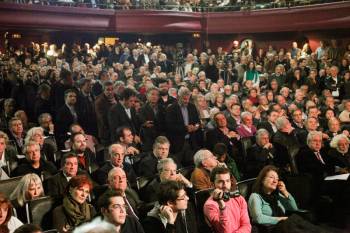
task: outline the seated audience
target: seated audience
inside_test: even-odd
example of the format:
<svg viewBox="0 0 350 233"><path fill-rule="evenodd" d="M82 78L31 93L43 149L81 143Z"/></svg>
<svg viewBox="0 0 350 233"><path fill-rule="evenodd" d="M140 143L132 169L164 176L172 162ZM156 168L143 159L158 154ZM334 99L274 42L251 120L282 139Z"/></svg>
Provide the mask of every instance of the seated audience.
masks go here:
<svg viewBox="0 0 350 233"><path fill-rule="evenodd" d="M9 139L14 146L17 151L17 154L22 154L22 149L23 151L25 133L23 127L22 121L18 118L15 117L11 118L8 124L9 125L8 130L9 130L8 135Z"/></svg>
<svg viewBox="0 0 350 233"><path fill-rule="evenodd" d="M158 136L155 140L153 146L153 152L148 153L145 157L142 158L138 166L138 175L141 176L151 177L157 174L157 166L160 161L161 160L169 157L169 153L170 143L168 139L166 137L162 136Z"/></svg>
<svg viewBox="0 0 350 233"><path fill-rule="evenodd" d="M44 191L41 179L38 175L33 173L29 173L21 178L13 192L11 193L10 198L14 208L15 208L17 213L17 217L23 222L27 222L26 207L27 202L38 198L44 196Z"/></svg>
<svg viewBox="0 0 350 233"><path fill-rule="evenodd" d="M41 157L45 160L47 160L53 162L54 162L54 157L55 149L51 144L47 143L45 143L44 134L44 132L42 128L40 127L34 127L28 130L24 141L26 144L30 142L28 141L34 141L39 144L40 148Z"/></svg>
<svg viewBox="0 0 350 233"><path fill-rule="evenodd" d="M147 215L147 216L142 223L145 231L145 233L161 233L165 232L188 233L186 232L198 233L196 221L196 216L194 210L191 206L189 202L189 198L187 195L183 185L181 183L174 181L166 181L161 183L157 194L158 198L158 202L155 206Z"/></svg>
<svg viewBox="0 0 350 233"><path fill-rule="evenodd" d="M214 118L216 127L213 129L207 132L206 139L206 147L211 150L212 150L215 144L219 143L223 143L226 145L230 157L233 157L238 155L238 151L239 143L238 138L239 140L239 135L234 131L233 130L228 128L227 121L225 115L221 112L214 114Z"/></svg>
<svg viewBox="0 0 350 233"><path fill-rule="evenodd" d="M289 217L287 211L298 211L297 205L292 195L287 190L283 181L279 180L278 171L276 167L270 165L263 168L260 172L253 187L252 193L249 199L249 211L254 223L265 225L276 225L273 231L282 233L287 232L327 232L322 230L323 229L308 222L299 216L294 214Z"/></svg>
<svg viewBox="0 0 350 233"><path fill-rule="evenodd" d="M249 112L243 112L241 115L242 122L236 129L236 130L240 137L244 138L248 137L252 137L255 136L256 131L256 127L253 124L253 115Z"/></svg>
<svg viewBox="0 0 350 233"><path fill-rule="evenodd" d="M213 182L215 188L208 200L205 203L203 208L204 214L209 223L209 224L215 233L229 233L233 232L250 233L251 231L251 226L248 213L247 204L244 198L238 194L231 196L232 195L227 193L236 189L235 184L231 184L231 177L230 172L227 168L223 167L217 167L212 170L210 176L211 182Z"/></svg>
<svg viewBox="0 0 350 233"><path fill-rule="evenodd" d="M0 193L0 225L1 229L0 232L6 232L6 230L10 233L12 233L19 227L24 224L18 219L18 218L13 215L13 209L12 205L10 201L4 194Z"/></svg>
<svg viewBox="0 0 350 233"><path fill-rule="evenodd" d="M225 164L230 171L230 173L234 176L237 181L239 181L241 176L238 168L236 163L234 159L229 156L228 153L226 145L223 143L216 143L213 149L213 153L216 157L219 163Z"/></svg>
<svg viewBox="0 0 350 233"><path fill-rule="evenodd" d="M75 153L77 155L79 164L79 168L86 171L90 174L99 168L97 164L95 155L87 146L85 135L82 133L78 132L71 135L70 139L71 143L71 152Z"/></svg>
<svg viewBox="0 0 350 233"><path fill-rule="evenodd" d="M17 167L18 161L17 155L15 149L12 147L8 145L9 138L8 138L7 134L1 131L0 132L0 167L6 174L6 176L11 176L11 172Z"/></svg>
<svg viewBox="0 0 350 233"><path fill-rule="evenodd" d="M125 156L125 147L120 144L112 144L109 148L108 150L110 158L110 161L106 161L104 165L94 172L92 175L95 181L102 185L107 183L107 179L109 171L113 168L115 167L119 167L123 169L127 175L127 178L130 183L133 187L136 185L136 174L131 164L127 163L126 164L124 160Z"/></svg>
<svg viewBox="0 0 350 233"><path fill-rule="evenodd" d="M125 172L122 168L118 167L114 167L113 169L109 171L108 176L108 184L107 189L100 191L104 191L104 193L113 191L117 190L121 190L123 194L125 201L126 205L128 205L128 207L127 211L128 215L132 216L138 219L139 211L142 211L143 206L143 202L140 199L136 191L131 188L128 185L128 181ZM99 191L97 188L95 191L95 195L99 197Z"/></svg>
<svg viewBox="0 0 350 233"><path fill-rule="evenodd" d="M87 202L90 192L92 188L92 184L87 176L82 175L73 177L69 181L65 191L63 200L63 204L55 208L53 212L53 227L59 231L57 232L63 233L69 231L73 231L75 227L85 222L90 221L94 217L95 213L94 207Z"/></svg>
<svg viewBox="0 0 350 233"><path fill-rule="evenodd" d="M29 173L34 173L38 175L43 180L55 174L57 171L56 167L52 163L41 158L40 146L37 142L33 141L29 141L28 143L24 145L23 151L26 157L26 159L13 171L12 175L13 177L18 176L22 176Z"/></svg>
<svg viewBox="0 0 350 233"><path fill-rule="evenodd" d="M288 164L283 164L283 161L279 161L279 155L277 154L273 145L270 141L269 132L265 129L258 129L256 136L256 143L252 147L248 149L247 153L246 164L246 172L245 177L252 178L256 177L262 168L267 165L275 165L283 168Z"/></svg>
<svg viewBox="0 0 350 233"><path fill-rule="evenodd" d="M211 188L213 187L213 183L210 179L210 173L213 169L219 165L219 163L215 156L208 150L206 150L202 149L202 150L197 151L195 155L194 156L194 160L195 168L191 175L191 181L194 187L194 189L199 190Z"/></svg>
<svg viewBox="0 0 350 233"><path fill-rule="evenodd" d="M330 162L334 167L335 165L335 172L341 174L350 172L350 159L349 142L350 142L347 136L343 134L339 134L334 137L330 143L331 148L328 153L329 158Z"/></svg>
<svg viewBox="0 0 350 233"><path fill-rule="evenodd" d="M142 226L137 219L133 217L128 215L127 212L128 207L125 202L124 197L123 191L119 190L115 190L104 194L99 198L98 203L99 208L101 213L103 217L103 220L114 225L115 227L115 232L124 233L145 233Z"/></svg>
<svg viewBox="0 0 350 233"><path fill-rule="evenodd" d="M73 153L71 152L66 153L61 160L61 169L58 173L47 180L47 192L50 196L59 198L63 197L64 193L65 190L70 179L78 175L83 175L83 174L87 175L85 171L78 168L78 160L77 156Z"/></svg>
<svg viewBox="0 0 350 233"><path fill-rule="evenodd" d="M190 192L192 191L193 186L191 182L187 179L180 173L177 173L177 166L173 159L171 158L164 158L158 162L157 168L159 176L156 177L151 181L147 185L144 189L144 190L145 191L141 190L143 200L146 202L152 202L156 201L156 196L154 195L158 190L161 182L167 181L170 180L176 181L183 184L186 189Z"/></svg>

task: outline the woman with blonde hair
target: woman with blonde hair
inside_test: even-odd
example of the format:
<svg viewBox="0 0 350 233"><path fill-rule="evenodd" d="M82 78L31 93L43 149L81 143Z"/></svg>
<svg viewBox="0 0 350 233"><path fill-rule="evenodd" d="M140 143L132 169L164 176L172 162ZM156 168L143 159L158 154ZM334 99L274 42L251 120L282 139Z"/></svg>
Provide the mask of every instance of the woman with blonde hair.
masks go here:
<svg viewBox="0 0 350 233"><path fill-rule="evenodd" d="M13 205L16 209L18 218L23 222L27 222L26 215L26 210L25 206L28 201L36 199L40 197L44 196L44 191L43 187L42 182L39 176L33 173L31 173L22 177L17 186L10 196L10 199Z"/></svg>

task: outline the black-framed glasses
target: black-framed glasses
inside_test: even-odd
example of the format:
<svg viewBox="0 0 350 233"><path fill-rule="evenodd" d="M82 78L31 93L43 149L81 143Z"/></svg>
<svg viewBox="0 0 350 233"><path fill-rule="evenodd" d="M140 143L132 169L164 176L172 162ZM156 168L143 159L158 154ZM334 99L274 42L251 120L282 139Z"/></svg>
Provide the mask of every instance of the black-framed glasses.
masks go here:
<svg viewBox="0 0 350 233"><path fill-rule="evenodd" d="M111 204L111 208L115 210L119 210L120 212L120 210L127 211L128 210L128 206L126 205L117 204L113 204L112 206Z"/></svg>

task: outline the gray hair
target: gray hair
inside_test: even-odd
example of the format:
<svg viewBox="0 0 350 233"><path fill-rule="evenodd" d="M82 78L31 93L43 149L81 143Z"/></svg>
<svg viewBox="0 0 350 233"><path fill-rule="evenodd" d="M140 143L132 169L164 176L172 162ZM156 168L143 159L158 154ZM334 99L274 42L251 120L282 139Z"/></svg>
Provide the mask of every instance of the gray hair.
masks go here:
<svg viewBox="0 0 350 233"><path fill-rule="evenodd" d="M241 119L245 119L244 118L249 116L252 117L253 116L252 113L248 112L249 111L245 111L241 113Z"/></svg>
<svg viewBox="0 0 350 233"><path fill-rule="evenodd" d="M122 168L118 167L116 167L112 168L108 173L108 177L107 180L110 181L112 180L113 176L116 172L121 170L122 171L126 174L124 170Z"/></svg>
<svg viewBox="0 0 350 233"><path fill-rule="evenodd" d="M189 96L191 95L191 91L186 87L181 87L178 91L178 95L179 99L183 99L181 98L185 96Z"/></svg>
<svg viewBox="0 0 350 233"><path fill-rule="evenodd" d="M320 131L310 131L307 136L307 145L310 146L310 142L312 141L314 137L319 136L322 138L322 132Z"/></svg>
<svg viewBox="0 0 350 233"><path fill-rule="evenodd" d="M157 165L157 169L158 173L161 173L162 172L165 165L166 164L172 163L176 165L176 164L172 158L163 158L165 159L161 159L158 163Z"/></svg>
<svg viewBox="0 0 350 233"><path fill-rule="evenodd" d="M269 135L269 133L266 129L262 128L260 129L256 132L256 142L260 142L260 140L261 136L266 135L270 136Z"/></svg>
<svg viewBox="0 0 350 233"><path fill-rule="evenodd" d="M164 144L169 144L170 146L170 143L168 139L164 136L158 136L155 140L153 144L153 148L156 148L156 146Z"/></svg>
<svg viewBox="0 0 350 233"><path fill-rule="evenodd" d="M279 117L278 117L275 123L277 129L280 130L284 127L285 127L285 126L288 121L287 117L283 116Z"/></svg>
<svg viewBox="0 0 350 233"><path fill-rule="evenodd" d="M33 140L34 135L38 132L40 132L42 135L43 137L44 131L42 127L31 127L33 128L29 129L24 140L25 144L29 143L29 141Z"/></svg>
<svg viewBox="0 0 350 233"><path fill-rule="evenodd" d="M194 163L196 167L201 167L202 165L202 161L206 159L211 155L212 155L211 151L204 149L202 149L198 151L195 154L193 160L194 158Z"/></svg>
<svg viewBox="0 0 350 233"><path fill-rule="evenodd" d="M111 144L108 149L108 153L111 157L112 155L112 149L115 147L119 147L123 149L125 152L125 146L122 145L118 143L114 143L116 144Z"/></svg>
<svg viewBox="0 0 350 233"><path fill-rule="evenodd" d="M112 224L106 221L102 220L102 218L101 217L97 217L91 222L86 223L74 229L73 233L115 233L116 231L116 227Z"/></svg>
<svg viewBox="0 0 350 233"><path fill-rule="evenodd" d="M25 154L26 156L27 151L30 146L37 146L39 149L40 151L40 145L36 142L32 140L29 140L23 147L23 154Z"/></svg>
<svg viewBox="0 0 350 233"><path fill-rule="evenodd" d="M33 173L31 173L24 176L23 176L14 190L11 194L10 197L11 200L17 200L18 204L21 206L22 206L28 201L27 194L30 185L33 181L35 184L39 184L41 186L42 192L40 196L44 196L44 191L41 179L40 178L37 174Z"/></svg>
<svg viewBox="0 0 350 233"><path fill-rule="evenodd" d="M334 136L330 143L330 147L333 148L338 148L338 143L341 139L345 139L349 144L350 141L346 135L342 134L337 134L339 135Z"/></svg>

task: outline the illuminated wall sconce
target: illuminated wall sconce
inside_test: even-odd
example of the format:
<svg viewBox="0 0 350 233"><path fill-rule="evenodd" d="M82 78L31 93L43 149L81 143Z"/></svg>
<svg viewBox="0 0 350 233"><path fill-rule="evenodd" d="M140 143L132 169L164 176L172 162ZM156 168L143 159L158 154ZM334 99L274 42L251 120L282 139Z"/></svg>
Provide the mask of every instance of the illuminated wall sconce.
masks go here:
<svg viewBox="0 0 350 233"><path fill-rule="evenodd" d="M15 39L20 39L21 38L21 34L15 33L13 35L12 33L12 38Z"/></svg>
<svg viewBox="0 0 350 233"><path fill-rule="evenodd" d="M193 35L193 38L200 38L200 33L193 33L192 37Z"/></svg>

